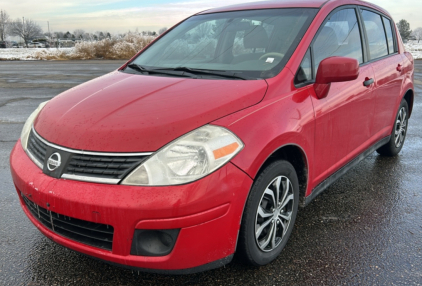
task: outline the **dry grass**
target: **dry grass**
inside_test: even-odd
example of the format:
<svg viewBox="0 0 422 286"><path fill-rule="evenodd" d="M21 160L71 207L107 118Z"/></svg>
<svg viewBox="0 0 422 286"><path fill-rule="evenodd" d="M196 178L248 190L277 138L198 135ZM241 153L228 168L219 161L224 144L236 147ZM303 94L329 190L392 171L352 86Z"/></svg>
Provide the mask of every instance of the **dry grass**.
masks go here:
<svg viewBox="0 0 422 286"><path fill-rule="evenodd" d="M100 41L92 42L85 42L77 43L73 49L69 50L52 49L48 50L43 50L35 52L33 56L35 59L42 60L77 60L100 59L105 59L128 60L147 45L155 39L155 37L141 35L137 33L132 33L130 32L122 38L105 39Z"/></svg>

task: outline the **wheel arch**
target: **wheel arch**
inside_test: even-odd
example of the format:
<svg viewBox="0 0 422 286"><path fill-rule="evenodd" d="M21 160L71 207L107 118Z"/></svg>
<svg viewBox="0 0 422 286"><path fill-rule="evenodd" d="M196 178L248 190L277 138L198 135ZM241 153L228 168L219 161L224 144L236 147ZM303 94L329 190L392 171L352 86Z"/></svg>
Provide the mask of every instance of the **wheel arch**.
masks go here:
<svg viewBox="0 0 422 286"><path fill-rule="evenodd" d="M309 177L309 163L308 158L303 148L296 144L286 144L273 151L266 159L259 168L255 178L270 164L275 161L284 160L292 164L297 174L299 183L299 190L300 206L304 201L308 185Z"/></svg>
<svg viewBox="0 0 422 286"><path fill-rule="evenodd" d="M409 119L412 113L414 100L414 91L412 89L408 89L405 93L403 97L407 102L409 110L409 115L408 117Z"/></svg>

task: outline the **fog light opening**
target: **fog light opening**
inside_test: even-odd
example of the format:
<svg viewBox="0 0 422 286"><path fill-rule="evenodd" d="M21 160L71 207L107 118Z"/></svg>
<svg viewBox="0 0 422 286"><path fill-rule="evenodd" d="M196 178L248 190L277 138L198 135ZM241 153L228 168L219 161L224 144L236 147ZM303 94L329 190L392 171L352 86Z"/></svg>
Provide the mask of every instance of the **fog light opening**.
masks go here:
<svg viewBox="0 0 422 286"><path fill-rule="evenodd" d="M131 255L144 256L164 256L170 254L173 249L177 239L180 229L172 229L168 230L135 230L131 250Z"/></svg>

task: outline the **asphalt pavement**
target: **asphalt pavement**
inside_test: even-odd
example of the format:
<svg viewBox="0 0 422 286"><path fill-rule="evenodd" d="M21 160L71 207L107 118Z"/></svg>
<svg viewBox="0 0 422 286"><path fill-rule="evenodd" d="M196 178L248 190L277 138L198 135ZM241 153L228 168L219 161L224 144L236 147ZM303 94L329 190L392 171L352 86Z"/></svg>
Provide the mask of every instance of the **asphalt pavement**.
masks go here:
<svg viewBox="0 0 422 286"><path fill-rule="evenodd" d="M422 61L417 61L415 78L416 92L413 114L410 120L406 143L398 157L386 158L373 153L304 209L300 209L292 236L279 258L269 265L259 268L248 267L236 260L222 268L192 275L175 276L141 273L112 266L74 252L54 243L41 234L23 213L11 177L9 167L9 153L19 137L25 120L38 104L53 97L67 89L118 68L123 63L118 61L42 61L21 62L0 62L0 285L227 285L422 285L422 124Z"/></svg>

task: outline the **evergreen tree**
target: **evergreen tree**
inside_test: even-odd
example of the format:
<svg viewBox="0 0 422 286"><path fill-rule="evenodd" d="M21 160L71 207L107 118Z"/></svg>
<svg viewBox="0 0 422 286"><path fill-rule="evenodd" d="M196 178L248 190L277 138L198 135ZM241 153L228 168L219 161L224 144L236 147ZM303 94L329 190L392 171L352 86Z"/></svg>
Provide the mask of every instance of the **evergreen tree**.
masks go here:
<svg viewBox="0 0 422 286"><path fill-rule="evenodd" d="M410 24L404 19L403 19L398 22L400 23L397 23L397 27L401 36L403 40L408 40L411 35L412 31L410 29Z"/></svg>

